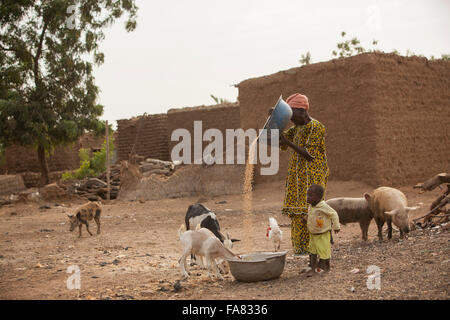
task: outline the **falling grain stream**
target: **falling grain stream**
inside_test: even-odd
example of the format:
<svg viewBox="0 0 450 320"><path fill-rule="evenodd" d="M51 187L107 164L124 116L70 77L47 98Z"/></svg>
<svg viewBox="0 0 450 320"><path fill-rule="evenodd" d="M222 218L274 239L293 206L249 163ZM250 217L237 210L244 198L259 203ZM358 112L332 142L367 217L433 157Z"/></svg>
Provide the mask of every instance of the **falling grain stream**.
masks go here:
<svg viewBox="0 0 450 320"><path fill-rule="evenodd" d="M250 144L248 157L245 170L244 184L243 197L244 220L245 248L245 252L249 253L254 251L254 245L252 237L253 233L253 214L252 209L253 205L252 192L252 185L254 170L254 161L256 146L257 139Z"/></svg>

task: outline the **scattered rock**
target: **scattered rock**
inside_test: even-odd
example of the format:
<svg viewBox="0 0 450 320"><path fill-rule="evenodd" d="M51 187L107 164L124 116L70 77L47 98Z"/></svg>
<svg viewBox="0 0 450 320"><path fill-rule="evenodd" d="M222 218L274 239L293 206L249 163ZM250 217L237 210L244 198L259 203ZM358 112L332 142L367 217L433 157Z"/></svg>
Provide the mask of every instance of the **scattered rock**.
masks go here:
<svg viewBox="0 0 450 320"><path fill-rule="evenodd" d="M41 210L46 210L51 209L51 207L47 205L43 205L38 208Z"/></svg>
<svg viewBox="0 0 450 320"><path fill-rule="evenodd" d="M216 204L225 204L228 202L224 200L222 201L216 202Z"/></svg>
<svg viewBox="0 0 450 320"><path fill-rule="evenodd" d="M157 291L166 292L170 290L165 287L165 286L161 286L161 287L157 289Z"/></svg>
<svg viewBox="0 0 450 320"><path fill-rule="evenodd" d="M357 268L355 268L351 270L350 273L355 274L359 272L360 270Z"/></svg>
<svg viewBox="0 0 450 320"><path fill-rule="evenodd" d="M355 292L357 290L352 286L350 290L352 291L350 292Z"/></svg>
<svg viewBox="0 0 450 320"><path fill-rule="evenodd" d="M174 286L174 292L177 292L181 290L182 288L182 284L181 286L180 280L178 280L174 283L173 288Z"/></svg>

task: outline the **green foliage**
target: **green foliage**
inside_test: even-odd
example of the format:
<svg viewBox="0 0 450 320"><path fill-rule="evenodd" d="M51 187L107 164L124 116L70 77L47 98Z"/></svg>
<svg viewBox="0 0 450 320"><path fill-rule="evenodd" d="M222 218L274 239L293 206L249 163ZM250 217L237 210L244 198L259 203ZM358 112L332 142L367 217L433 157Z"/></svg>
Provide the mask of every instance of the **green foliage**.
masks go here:
<svg viewBox="0 0 450 320"><path fill-rule="evenodd" d="M337 46L338 51L334 50L332 51L332 55L335 56L339 56L340 58L344 57L348 57L359 54L369 51L373 52L377 51L375 48L376 45L378 45L378 40L372 40L372 46L374 46L375 47L371 50L367 50L361 45L360 40L355 37L351 39L345 39L346 35L345 31L341 32L341 36L343 39L343 41L338 43Z"/></svg>
<svg viewBox="0 0 450 320"><path fill-rule="evenodd" d="M105 58L99 46L105 36L104 30L123 15L128 13L128 18L125 23L125 30L130 31L135 30L137 10L134 0L113 1L109 0L1 0L0 6L0 142L5 145L14 144L37 147L48 152L58 145L66 145L75 141L86 131L104 132L104 124L98 119L103 113L103 106L97 103L99 89L95 84L93 72L93 63L99 65L103 63ZM73 18L74 26L68 23ZM71 5L75 10L69 11Z"/></svg>
<svg viewBox="0 0 450 320"><path fill-rule="evenodd" d="M220 104L229 103L231 102L227 100L222 98L219 98L211 94L212 95L210 95L213 100L214 100L216 104Z"/></svg>
<svg viewBox="0 0 450 320"><path fill-rule="evenodd" d="M311 59L311 55L309 51L305 54L303 54L302 53L301 58L299 61L301 65L308 65L312 62Z"/></svg>
<svg viewBox="0 0 450 320"><path fill-rule="evenodd" d="M63 180L78 179L83 179L89 177L95 177L103 173L106 169L106 140L105 140L102 147L101 151L95 152L91 157L90 150L83 148L79 150L80 166L79 168L73 171L63 173L62 178ZM114 148L114 140L113 137L110 141L110 160L113 154Z"/></svg>
<svg viewBox="0 0 450 320"><path fill-rule="evenodd" d="M335 56L339 55L339 57L348 57L365 52L366 50L360 45L360 41L355 37L351 39L347 40L345 39L346 33L347 32L341 32L341 36L343 39L343 41L337 44L338 51L333 50L332 55Z"/></svg>
<svg viewBox="0 0 450 320"><path fill-rule="evenodd" d="M441 59L446 60L450 60L450 54L442 54L441 57Z"/></svg>

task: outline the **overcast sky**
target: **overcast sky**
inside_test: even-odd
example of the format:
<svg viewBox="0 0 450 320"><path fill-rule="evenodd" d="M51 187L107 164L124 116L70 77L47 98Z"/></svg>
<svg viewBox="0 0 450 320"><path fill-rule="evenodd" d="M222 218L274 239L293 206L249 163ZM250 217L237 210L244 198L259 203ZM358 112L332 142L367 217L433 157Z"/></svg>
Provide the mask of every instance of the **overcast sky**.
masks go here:
<svg viewBox="0 0 450 320"><path fill-rule="evenodd" d="M136 0L139 8L136 31L129 33L125 32L123 21L119 21L106 32L106 38L100 46L105 54L105 63L95 70L96 83L101 89L99 102L105 106L104 118L113 121L143 114L163 113L172 108L214 104L210 94L233 101L237 100L238 90L233 85L246 79L270 74L298 66L301 55L310 51L313 63L333 59L331 52L342 39L340 34L343 30L351 37L357 37L365 49L373 49L372 40L378 40L377 49L387 52L397 50L404 56L408 49L414 53L438 57L443 53L450 53L450 0L317 0L313 1L265 0L170 0L160 1Z"/></svg>

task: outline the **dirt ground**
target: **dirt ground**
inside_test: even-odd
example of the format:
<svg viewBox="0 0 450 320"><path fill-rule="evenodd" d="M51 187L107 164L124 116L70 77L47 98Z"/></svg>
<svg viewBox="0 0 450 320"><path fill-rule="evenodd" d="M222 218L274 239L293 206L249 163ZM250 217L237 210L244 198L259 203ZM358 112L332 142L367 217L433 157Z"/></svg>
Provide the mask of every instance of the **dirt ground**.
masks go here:
<svg viewBox="0 0 450 320"><path fill-rule="evenodd" d="M393 239L378 243L375 223L372 221L369 231L369 242L362 242L359 224L349 224L342 227L341 232L335 236L331 263L332 271L328 274L309 277L298 272L307 265L307 258L293 257L290 236L290 220L280 214L283 196L283 182L258 185L253 195L253 214L252 218L254 251L272 251L272 245L265 236L268 219L272 215L276 217L284 232L281 250L289 250L284 271L279 279L255 283L242 283L235 280L231 274L225 275L225 280L210 281L205 270L190 266L191 278L181 282L182 289L175 291L173 285L181 276L178 260L181 254L177 233L189 205L198 201L203 203L217 214L222 230L230 233L233 238L245 239L243 222L242 197L238 195L209 198L186 198L139 202L104 202L102 217L102 233L97 236L95 223L91 224L92 238L83 227L82 239L78 239L78 231L70 233L67 218L79 203L46 203L51 209L40 209L41 203L17 204L0 208L0 299L7 299L449 299L450 270L450 231L438 229L411 232L406 239L399 239L399 233L394 231ZM342 196L358 197L373 188L356 182L336 182L330 181L327 192L327 198ZM409 185L399 188L407 195L410 206L423 201L424 207L413 213L411 217L423 216L431 202L439 195L439 190L420 194ZM381 274L380 289L367 289L368 276L367 268L372 265L379 266ZM73 264L80 268L81 289L67 289L67 281L71 275L67 270ZM234 252L243 254L248 246L243 241L235 243Z"/></svg>

